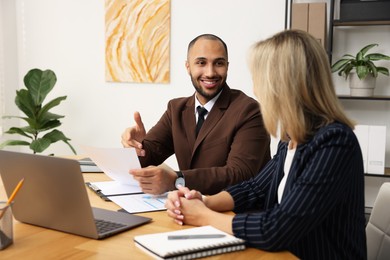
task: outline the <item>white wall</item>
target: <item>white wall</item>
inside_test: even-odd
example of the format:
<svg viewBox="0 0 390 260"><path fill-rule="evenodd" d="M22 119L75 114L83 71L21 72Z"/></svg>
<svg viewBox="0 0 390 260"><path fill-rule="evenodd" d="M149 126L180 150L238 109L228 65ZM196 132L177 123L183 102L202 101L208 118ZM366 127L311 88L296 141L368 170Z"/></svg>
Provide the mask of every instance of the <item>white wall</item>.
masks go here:
<svg viewBox="0 0 390 260"><path fill-rule="evenodd" d="M284 28L285 0L171 0L171 84L106 83L104 77L104 0L0 0L0 114L15 115L19 112L14 103L15 90L23 86L23 77L31 68L52 69L57 75L58 81L50 98L67 94L67 99L55 109L56 113L66 115L60 128L72 141L78 151L78 143L106 147L120 147L120 135L126 127L133 124L133 112L137 110L141 112L147 129L154 125L164 111L168 100L174 97L192 95L193 89L184 67L187 44L195 36L202 33L216 33L228 43L230 63L228 82L231 87L240 89L253 97L251 82L245 58L248 47L254 42L264 38ZM347 52L353 53L366 43L376 42L381 45L375 50L390 54L390 26L336 29L334 36L334 60ZM387 125L386 165L390 168L390 101L341 101L350 116L363 124ZM390 77L379 76L375 93L390 96ZM53 145L46 152L58 155L66 155L72 152L61 142ZM334 78L339 95L348 93L347 83L335 74ZM14 120L1 120L0 125L4 130L21 122ZM6 134L2 139L12 137ZM294 2L308 2L303 0Z"/></svg>
<svg viewBox="0 0 390 260"><path fill-rule="evenodd" d="M14 115L18 113L18 109L14 103L15 90L16 90L18 74L17 65L16 30L15 7L15 2L12 0L0 0L0 131L0 137L4 131L10 127L18 124L18 120L13 119L11 120L1 120L1 116L6 115Z"/></svg>
<svg viewBox="0 0 390 260"><path fill-rule="evenodd" d="M253 96L250 76L246 65L246 53L250 45L256 41L267 37L285 28L285 0L171 0L171 84L153 84L107 83L104 79L105 71L104 50L104 0L0 0L3 6L3 13L9 14L3 26L16 23L16 35L4 29L6 46L16 46L17 52L6 49L12 55L5 58L6 62L17 61L17 65L9 67L18 72L16 78L6 75L7 101L5 111L8 114L15 111L13 102L16 86L22 87L22 78L31 68L52 69L57 75L58 81L49 99L62 95L68 95L67 99L56 108L55 112L66 116L60 129L70 138L73 145L84 144L105 147L120 147L120 136L124 129L133 124L133 111L140 111L147 129L154 125L165 110L168 100L175 97L192 95L194 90L184 66L188 42L198 35L204 33L213 33L219 35L228 45L230 63L228 81L229 87L241 89L249 95ZM72 153L62 141L47 150L58 155L67 155Z"/></svg>

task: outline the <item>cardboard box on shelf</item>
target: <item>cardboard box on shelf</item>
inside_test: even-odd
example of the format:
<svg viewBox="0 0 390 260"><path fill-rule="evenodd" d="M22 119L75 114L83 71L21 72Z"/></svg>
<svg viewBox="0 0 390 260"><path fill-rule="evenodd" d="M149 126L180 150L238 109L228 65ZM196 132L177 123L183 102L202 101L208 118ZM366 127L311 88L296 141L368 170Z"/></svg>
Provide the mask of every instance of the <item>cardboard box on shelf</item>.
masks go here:
<svg viewBox="0 0 390 260"><path fill-rule="evenodd" d="M322 45L326 50L326 27L327 29L326 3L293 3L292 7L292 11L291 28L294 29L299 29L308 32L316 38Z"/></svg>
<svg viewBox="0 0 390 260"><path fill-rule="evenodd" d="M309 15L308 13L309 11L308 4L304 3L294 3L292 6L292 13L291 28L293 29L297 29L302 30L307 32L308 30L308 19Z"/></svg>

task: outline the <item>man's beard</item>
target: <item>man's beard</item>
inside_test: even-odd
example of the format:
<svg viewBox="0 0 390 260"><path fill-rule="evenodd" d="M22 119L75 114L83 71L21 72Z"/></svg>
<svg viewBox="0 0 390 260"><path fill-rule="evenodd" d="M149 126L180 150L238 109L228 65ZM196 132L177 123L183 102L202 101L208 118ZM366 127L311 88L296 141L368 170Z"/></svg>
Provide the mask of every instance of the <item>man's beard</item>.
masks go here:
<svg viewBox="0 0 390 260"><path fill-rule="evenodd" d="M227 85L225 80L218 86L217 91L214 92L210 94L205 92L201 87L201 86L197 84L198 82L191 77L191 80L193 85L196 90L197 93L209 101L210 100L212 99L219 94L221 90Z"/></svg>

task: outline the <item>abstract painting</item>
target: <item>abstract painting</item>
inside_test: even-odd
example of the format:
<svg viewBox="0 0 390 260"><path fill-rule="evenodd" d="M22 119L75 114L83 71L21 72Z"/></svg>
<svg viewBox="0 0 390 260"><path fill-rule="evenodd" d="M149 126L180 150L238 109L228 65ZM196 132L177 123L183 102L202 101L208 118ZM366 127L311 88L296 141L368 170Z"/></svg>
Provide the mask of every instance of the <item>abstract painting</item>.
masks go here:
<svg viewBox="0 0 390 260"><path fill-rule="evenodd" d="M105 5L105 56L106 70L105 75L106 81L113 82L157 83L169 83L170 77L170 0L106 0Z"/></svg>

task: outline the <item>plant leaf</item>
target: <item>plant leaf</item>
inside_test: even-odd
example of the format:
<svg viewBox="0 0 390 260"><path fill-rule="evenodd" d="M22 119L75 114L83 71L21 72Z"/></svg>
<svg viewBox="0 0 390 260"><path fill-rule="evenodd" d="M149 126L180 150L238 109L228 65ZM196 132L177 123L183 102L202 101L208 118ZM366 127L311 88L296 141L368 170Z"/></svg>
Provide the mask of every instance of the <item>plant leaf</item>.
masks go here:
<svg viewBox="0 0 390 260"><path fill-rule="evenodd" d="M35 117L35 114L36 108L32 99L31 96L27 90L23 89L16 91L15 103L17 106L26 116L31 117Z"/></svg>
<svg viewBox="0 0 390 260"><path fill-rule="evenodd" d="M35 105L38 106L42 104L48 93L52 90L57 80L55 73L51 70L47 70L43 71L39 69L33 69L28 72L24 78L24 83L30 93Z"/></svg>
<svg viewBox="0 0 390 260"><path fill-rule="evenodd" d="M39 138L31 142L30 147L34 152L35 153L40 153L42 152L50 146L51 142L51 140L47 138L41 137L43 138Z"/></svg>
<svg viewBox="0 0 390 260"><path fill-rule="evenodd" d="M70 148L75 155L76 153L76 152L74 148L72 146L68 141L72 140L68 138L60 131L58 130L54 130L49 133L45 134L42 138L45 138L50 140L52 144L58 141L62 141L66 143Z"/></svg>
<svg viewBox="0 0 390 260"><path fill-rule="evenodd" d="M65 116L52 113L48 112L47 113L40 115L40 118L39 116L38 120L40 123L41 124L46 124L47 122L57 120L61 118L64 118Z"/></svg>
<svg viewBox="0 0 390 260"><path fill-rule="evenodd" d="M66 96L60 96L62 97L58 97L52 100L42 107L38 114L38 117L42 117L41 116L52 108L58 105L64 100L68 97Z"/></svg>
<svg viewBox="0 0 390 260"><path fill-rule="evenodd" d="M0 144L0 149L2 149L7 146L15 146L19 145L26 146L30 145L30 143L26 141L18 140L8 140L4 141L4 142Z"/></svg>
<svg viewBox="0 0 390 260"><path fill-rule="evenodd" d="M350 62L349 64L346 64L346 65L343 69L339 71L339 75L341 76L344 75L345 79L347 79L350 73L354 67L354 64L353 66Z"/></svg>
<svg viewBox="0 0 390 260"><path fill-rule="evenodd" d="M12 127L7 131L4 133L11 134L18 134L24 136L28 138L33 139L33 137L27 134L25 130L22 128L14 127Z"/></svg>
<svg viewBox="0 0 390 260"><path fill-rule="evenodd" d="M389 76L389 69L388 69L384 67L378 67L376 68L379 74L380 73L381 73L385 75Z"/></svg>
<svg viewBox="0 0 390 260"><path fill-rule="evenodd" d="M53 128L57 127L61 125L61 122L58 120L53 118L61 118L65 116L54 115L56 114L49 114L53 116L49 118L49 115L46 119L39 121L37 119L33 118L21 118L24 120L29 124L28 128L29 128L28 132L33 132L37 134L37 133L46 131Z"/></svg>
<svg viewBox="0 0 390 260"><path fill-rule="evenodd" d="M367 75L369 72L368 68L365 66L357 66L356 68L356 72L359 78L360 79L364 79Z"/></svg>
<svg viewBox="0 0 390 260"><path fill-rule="evenodd" d="M35 136L39 133L34 129L33 130L30 126L27 126L23 127L20 129L26 133L28 133L34 136Z"/></svg>
<svg viewBox="0 0 390 260"><path fill-rule="evenodd" d="M39 132L41 132L49 130L59 126L62 124L59 120L51 120L46 122L40 127Z"/></svg>
<svg viewBox="0 0 390 260"><path fill-rule="evenodd" d="M360 53L363 57L367 52L367 51L376 46L378 46L378 44L374 43L376 44L371 44L367 45L361 49L358 53L358 54Z"/></svg>
<svg viewBox="0 0 390 260"><path fill-rule="evenodd" d="M366 57L370 60L374 61L383 60L390 60L390 57L386 55L378 53L369 53L371 54L367 54Z"/></svg>
<svg viewBox="0 0 390 260"><path fill-rule="evenodd" d="M356 59L354 58L356 57L350 54L345 54L341 57L344 58L350 57L348 58L352 59Z"/></svg>
<svg viewBox="0 0 390 260"><path fill-rule="evenodd" d="M20 118L22 119L28 123L28 128L31 130L28 130L36 133L37 133L40 127L38 122L37 122L36 118L22 117L24 118Z"/></svg>
<svg viewBox="0 0 390 260"><path fill-rule="evenodd" d="M53 142L56 142L61 140L64 141L69 141L70 139L65 136L61 131L55 129L55 130L52 131L44 135L43 138L47 138Z"/></svg>
<svg viewBox="0 0 390 260"><path fill-rule="evenodd" d="M340 59L340 60L333 64L331 67L332 72L335 72L339 70L343 70L341 69L344 68L347 64L351 62L351 59Z"/></svg>
<svg viewBox="0 0 390 260"><path fill-rule="evenodd" d="M64 141L70 148L75 155L77 154L76 150L74 148L68 141Z"/></svg>

